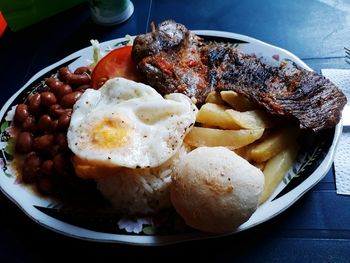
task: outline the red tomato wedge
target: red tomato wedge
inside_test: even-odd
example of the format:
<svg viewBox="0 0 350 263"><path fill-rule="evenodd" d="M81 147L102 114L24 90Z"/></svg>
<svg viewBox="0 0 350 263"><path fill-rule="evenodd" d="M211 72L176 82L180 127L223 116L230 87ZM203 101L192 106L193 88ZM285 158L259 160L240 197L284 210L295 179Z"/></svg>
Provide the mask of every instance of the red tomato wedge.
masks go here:
<svg viewBox="0 0 350 263"><path fill-rule="evenodd" d="M137 63L132 60L131 55L132 46L125 46L120 48L115 49L110 52L99 61L94 68L91 75L91 84L92 88L97 89L101 87L108 79L116 77L121 77L132 80L137 81L141 79L136 67Z"/></svg>

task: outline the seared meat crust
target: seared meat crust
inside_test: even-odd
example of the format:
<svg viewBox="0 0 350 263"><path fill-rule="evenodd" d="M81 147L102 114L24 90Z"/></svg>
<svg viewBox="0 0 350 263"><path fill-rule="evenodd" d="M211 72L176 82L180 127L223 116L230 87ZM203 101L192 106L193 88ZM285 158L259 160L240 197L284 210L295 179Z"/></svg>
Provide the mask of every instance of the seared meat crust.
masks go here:
<svg viewBox="0 0 350 263"><path fill-rule="evenodd" d="M341 111L347 101L345 95L330 81L323 76L297 67L291 69L283 66L279 67L269 66L253 56L249 55L243 54L236 49L216 46L209 49L208 54L209 83L212 88L218 90L233 90L256 102L271 113L296 118L299 122L301 129L311 129L316 132L325 129L333 127L338 123L341 117Z"/></svg>
<svg viewBox="0 0 350 263"><path fill-rule="evenodd" d="M138 36L135 40L132 54L134 60L141 61L137 66L148 84L154 87L157 91L163 95L176 92L183 93L189 97L195 99L198 104L203 103L210 90L208 83L208 71L207 66L203 63L202 59L206 57L206 53L202 54L204 49L201 49L204 45L200 38L191 32L187 30L184 26L173 21L165 21L160 24L154 32L147 34Z"/></svg>
<svg viewBox="0 0 350 263"><path fill-rule="evenodd" d="M298 121L301 129L309 129L316 132L333 127L339 122L342 110L347 101L345 95L331 81L316 73L297 67L290 68L283 65L276 67L265 64L259 59L251 55L244 54L234 48L217 45L209 45L193 33L186 29L186 27L171 20L167 20L159 24L153 32L138 36L135 40L132 54L134 59L139 62L138 68L144 77L146 82L152 86L163 95L175 92L180 92L196 100L198 105L202 104L210 91L232 90L256 102L272 114L289 117Z"/></svg>

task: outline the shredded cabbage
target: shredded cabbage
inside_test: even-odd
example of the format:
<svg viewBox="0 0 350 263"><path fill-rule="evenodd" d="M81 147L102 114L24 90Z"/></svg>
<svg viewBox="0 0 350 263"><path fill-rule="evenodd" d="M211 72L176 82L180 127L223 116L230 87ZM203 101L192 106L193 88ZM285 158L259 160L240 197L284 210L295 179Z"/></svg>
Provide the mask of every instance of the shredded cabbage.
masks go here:
<svg viewBox="0 0 350 263"><path fill-rule="evenodd" d="M100 59L104 57L109 51L111 51L114 49L111 47L107 47L106 51L108 51L105 53L103 53L100 48L100 44L98 40L92 39L91 38L90 42L93 48L93 58L92 63L89 59L88 63L89 61L91 65L94 66L98 63ZM133 45L134 37L131 36L127 34L125 37L128 42L126 45L132 46Z"/></svg>
<svg viewBox="0 0 350 263"><path fill-rule="evenodd" d="M127 34L126 36L125 34L125 37L128 41L127 45L133 46L131 45L133 45L134 37L131 36Z"/></svg>
<svg viewBox="0 0 350 263"><path fill-rule="evenodd" d="M93 61L92 65L96 65L98 62L103 56L101 52L100 47L98 40L97 40L91 39L93 40L90 40L91 45L92 43L93 49Z"/></svg>

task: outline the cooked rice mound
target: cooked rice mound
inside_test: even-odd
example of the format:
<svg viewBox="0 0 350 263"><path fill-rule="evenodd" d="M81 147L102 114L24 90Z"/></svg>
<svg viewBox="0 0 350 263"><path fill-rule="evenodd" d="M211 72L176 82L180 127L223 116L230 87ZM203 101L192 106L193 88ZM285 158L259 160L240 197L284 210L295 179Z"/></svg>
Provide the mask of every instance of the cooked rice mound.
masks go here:
<svg viewBox="0 0 350 263"><path fill-rule="evenodd" d="M156 213L165 208L171 207L170 194L170 189L172 169L174 164L178 159L178 156L186 153L183 147L177 155L172 158L160 166L155 168L135 169L125 168L121 168L119 173L115 175L103 177L96 179L97 187L102 194L112 205L118 212L130 215L144 215Z"/></svg>

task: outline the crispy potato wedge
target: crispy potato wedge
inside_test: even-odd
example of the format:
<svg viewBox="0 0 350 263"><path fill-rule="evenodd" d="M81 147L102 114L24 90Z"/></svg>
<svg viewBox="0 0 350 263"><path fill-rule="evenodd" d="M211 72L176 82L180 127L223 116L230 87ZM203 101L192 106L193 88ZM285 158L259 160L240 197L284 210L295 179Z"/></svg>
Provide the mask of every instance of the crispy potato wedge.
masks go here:
<svg viewBox="0 0 350 263"><path fill-rule="evenodd" d="M230 115L230 116L235 124L239 125L241 128L248 129L269 128L275 127L275 123L272 116L262 110L255 110L242 112L230 109L225 111Z"/></svg>
<svg viewBox="0 0 350 263"><path fill-rule="evenodd" d="M262 194L260 198L260 204L266 201L271 195L280 183L289 169L290 169L297 155L298 149L298 145L293 143L288 147L283 150L272 158L266 162L263 172L265 177L264 188Z"/></svg>
<svg viewBox="0 0 350 263"><path fill-rule="evenodd" d="M213 91L209 93L205 101L207 103L212 103L220 105L223 105L224 103L223 99L221 97L220 93L216 92L217 91Z"/></svg>
<svg viewBox="0 0 350 263"><path fill-rule="evenodd" d="M262 162L264 163L253 163L254 166L263 171L264 168L266 164L266 162Z"/></svg>
<svg viewBox="0 0 350 263"><path fill-rule="evenodd" d="M280 152L284 149L288 147L289 144L294 143L297 135L297 131L293 127L288 129L281 129L274 132L266 136L261 142L256 144L254 148L250 151L250 158L256 162L264 162L268 160Z"/></svg>
<svg viewBox="0 0 350 263"><path fill-rule="evenodd" d="M229 104L230 105L235 109L239 111L246 111L253 110L257 108L257 106L256 104L245 97L233 91L221 91L220 93L222 100Z"/></svg>
<svg viewBox="0 0 350 263"><path fill-rule="evenodd" d="M232 150L242 147L251 143L257 140L262 136L264 129L244 130L225 130L208 128L198 127L193 127L187 135L184 140L188 144L195 147L206 146L214 147L217 146L223 146L228 148Z"/></svg>
<svg viewBox="0 0 350 263"><path fill-rule="evenodd" d="M235 153L236 153L242 157L243 158L252 163L253 162L250 156L250 154L252 150L254 147L255 143L252 143L245 146L235 149L234 148ZM263 133L262 137L259 138L260 141L264 135Z"/></svg>
<svg viewBox="0 0 350 263"><path fill-rule="evenodd" d="M211 103L205 103L200 109L198 113L196 118L196 122L197 122L211 126L217 127L225 129L239 129L239 126L235 124L231 117L226 112L227 108L224 106Z"/></svg>

